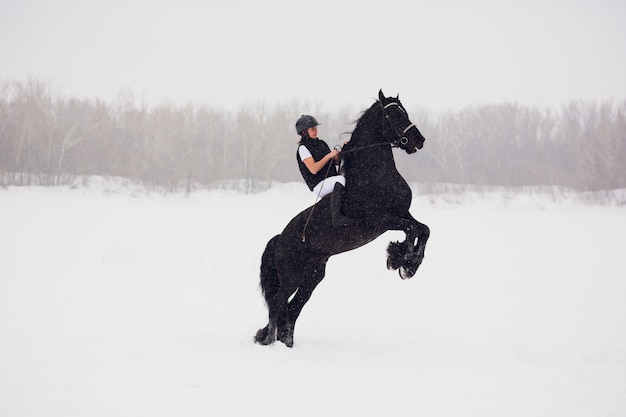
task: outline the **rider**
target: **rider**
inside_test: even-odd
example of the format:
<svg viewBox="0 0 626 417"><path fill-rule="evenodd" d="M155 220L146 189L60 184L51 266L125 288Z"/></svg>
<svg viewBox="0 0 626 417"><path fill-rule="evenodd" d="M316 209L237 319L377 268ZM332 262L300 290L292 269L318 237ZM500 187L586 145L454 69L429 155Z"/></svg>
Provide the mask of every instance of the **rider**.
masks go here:
<svg viewBox="0 0 626 417"><path fill-rule="evenodd" d="M333 227L346 226L354 223L353 219L344 216L341 212L345 181L345 177L339 174L336 166L339 162L339 150L331 150L326 142L318 138L317 128L319 124L313 116L303 114L296 122L296 131L301 137L297 153L297 160L300 171L308 187L321 198L331 193L331 200L330 204Z"/></svg>

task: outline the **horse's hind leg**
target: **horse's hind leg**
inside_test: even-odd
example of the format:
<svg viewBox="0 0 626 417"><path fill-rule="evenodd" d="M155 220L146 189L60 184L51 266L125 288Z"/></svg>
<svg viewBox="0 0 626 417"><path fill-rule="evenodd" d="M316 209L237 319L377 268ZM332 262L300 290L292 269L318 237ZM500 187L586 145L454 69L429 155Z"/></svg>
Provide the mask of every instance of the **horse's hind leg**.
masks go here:
<svg viewBox="0 0 626 417"><path fill-rule="evenodd" d="M280 320L284 320L286 314L287 298L284 294L285 291L281 283L275 263L276 244L280 238L278 234L269 241L264 251L262 256L260 276L260 283L269 313L269 321L268 325L258 331L255 336L255 341L260 344L264 345L268 345L275 342Z"/></svg>
<svg viewBox="0 0 626 417"><path fill-rule="evenodd" d="M315 267L310 267L306 273L308 276L303 285L299 287L287 307L286 321L284 322L284 326L279 326L278 339L289 347L293 346L294 339L295 323L301 312L304 306L308 301L317 285L321 282L325 275L326 260L321 264L316 264Z"/></svg>
<svg viewBox="0 0 626 417"><path fill-rule="evenodd" d="M279 340L289 347L293 347L294 337L295 323L303 307L310 298L313 288L301 287L296 292L292 300L289 302L287 310L286 319L279 328L278 334L277 336Z"/></svg>
<svg viewBox="0 0 626 417"><path fill-rule="evenodd" d="M267 343L269 331L269 324L265 326L265 327L258 330L255 336L255 342L261 344L270 344L271 342Z"/></svg>
<svg viewBox="0 0 626 417"><path fill-rule="evenodd" d="M268 300L269 320L268 324L263 328L258 331L255 337L256 342L262 345L268 345L274 343L277 339L278 329L283 326L286 320L287 310L287 301L288 297L280 290L272 299Z"/></svg>
<svg viewBox="0 0 626 417"><path fill-rule="evenodd" d="M279 316L278 318L276 311L270 311L269 323L265 327L258 330L255 337L255 342L264 345L269 345L273 343L277 340Z"/></svg>

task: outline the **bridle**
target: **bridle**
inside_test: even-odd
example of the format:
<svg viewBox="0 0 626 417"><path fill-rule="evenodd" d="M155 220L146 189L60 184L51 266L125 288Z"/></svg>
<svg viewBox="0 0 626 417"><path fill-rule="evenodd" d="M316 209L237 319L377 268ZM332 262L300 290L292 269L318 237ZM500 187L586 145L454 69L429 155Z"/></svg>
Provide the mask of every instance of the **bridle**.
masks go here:
<svg viewBox="0 0 626 417"><path fill-rule="evenodd" d="M392 106L398 106L398 108L406 114L406 113L399 103L395 102L391 102L383 106L382 101L380 102L383 114L383 118L382 122L383 126L383 138L384 140L385 129L384 127L385 121L388 121L395 132L396 136L392 141L385 141L378 143L366 145L342 151L338 144L334 149L341 151L342 154L346 154L377 146L390 145L393 147L400 147L407 144L409 141L405 134L413 127L417 127L411 122L406 128L402 129L389 117L385 110ZM301 239L302 243L306 243L306 230L307 228L314 210L315 210L316 204L314 204L308 216L303 229ZM330 162L323 179L324 182L328 176L332 164ZM319 199L319 195L318 193L317 199Z"/></svg>
<svg viewBox="0 0 626 417"><path fill-rule="evenodd" d="M384 120L388 121L396 134L396 138L390 142L392 146L396 147L400 147L400 145L406 145L409 141L405 134L413 127L417 127L411 122L406 128L402 129L395 123L385 111L387 109L392 106L398 106L398 108L406 114L406 113L399 103L395 102L391 102L383 106L381 101L381 105L383 108L383 114ZM384 127L383 129L383 136L384 134Z"/></svg>
<svg viewBox="0 0 626 417"><path fill-rule="evenodd" d="M381 101L381 105L383 116L382 125L383 123L383 139L385 139L385 131L384 127L385 121L389 122L395 134L395 138L391 141L385 140L381 142L362 146L342 151L343 154L351 153L372 147L387 145L398 148L402 145L406 145L409 141L405 134L412 128L416 126L411 122L407 127L403 129L394 122L386 111L389 107L396 106L402 111L404 111L398 102L391 102L385 105L383 105Z"/></svg>

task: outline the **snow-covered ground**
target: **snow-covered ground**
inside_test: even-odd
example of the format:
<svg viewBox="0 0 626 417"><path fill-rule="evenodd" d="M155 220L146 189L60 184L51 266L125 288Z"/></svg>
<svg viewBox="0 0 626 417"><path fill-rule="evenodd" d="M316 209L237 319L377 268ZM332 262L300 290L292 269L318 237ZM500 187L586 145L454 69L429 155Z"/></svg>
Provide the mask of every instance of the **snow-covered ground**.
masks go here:
<svg viewBox="0 0 626 417"><path fill-rule="evenodd" d="M461 203L416 195L411 212L432 230L424 264L413 279L404 281L385 267L385 246L402 235L391 231L363 248L330 259L326 276L303 311L296 330L293 350L279 343L268 347L253 344L255 331L266 324L266 311L258 286L258 268L264 245L294 215L313 201L303 184L286 184L252 196L233 192L197 192L188 197L116 189L113 193L95 185L88 188L12 188L0 190L0 417L237 416L510 416L626 416L626 208L555 201L547 197L496 194L472 195Z"/></svg>

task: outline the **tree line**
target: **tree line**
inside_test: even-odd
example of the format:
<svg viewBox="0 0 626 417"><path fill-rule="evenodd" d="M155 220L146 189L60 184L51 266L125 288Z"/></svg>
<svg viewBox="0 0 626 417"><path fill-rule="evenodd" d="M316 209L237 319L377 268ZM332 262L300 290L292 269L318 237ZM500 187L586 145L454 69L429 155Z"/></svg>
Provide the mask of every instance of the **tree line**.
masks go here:
<svg viewBox="0 0 626 417"><path fill-rule="evenodd" d="M105 102L98 99L69 97L54 93L51 83L29 79L1 83L0 88L0 185L55 185L72 184L80 177L93 175L122 177L167 190L217 188L233 180L244 180L250 191L257 185L301 180L295 160L298 139L293 125L302 113L313 114L321 123L320 136L332 146L347 141L356 119L371 103L328 109L320 102L301 100L270 104L262 102L231 110L192 103L181 105L166 103L150 106L136 100L131 91L122 91L114 102ZM409 156L400 151L395 153L398 168L409 182L512 186L554 185L589 191L626 188L626 103L573 101L557 109L536 108L513 103L480 105L435 114L425 109L408 109L411 118L427 139L423 150Z"/></svg>

